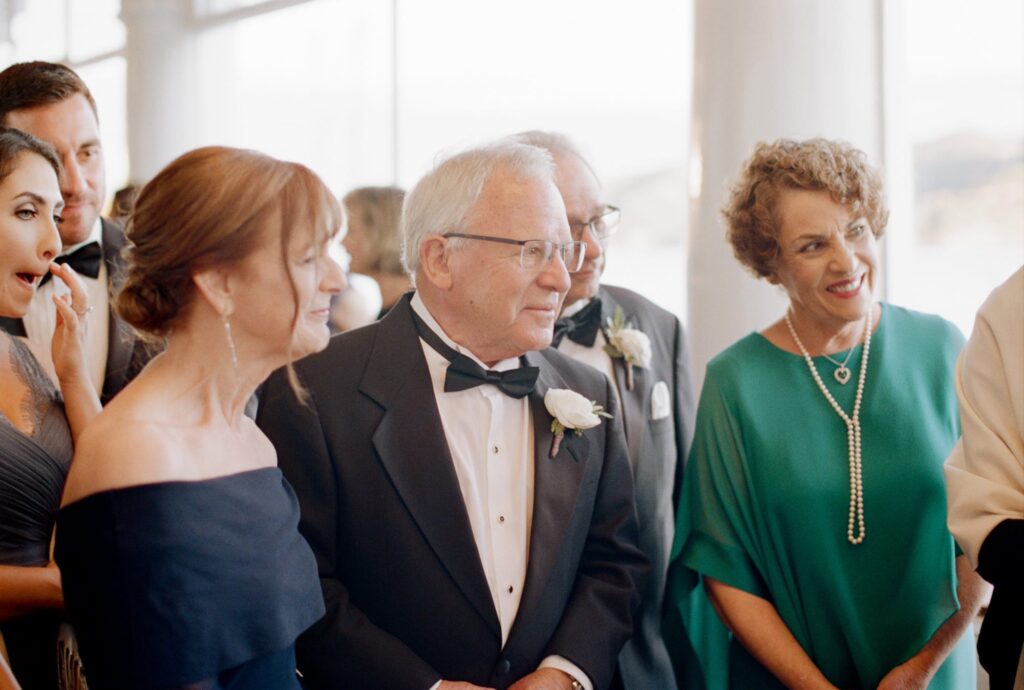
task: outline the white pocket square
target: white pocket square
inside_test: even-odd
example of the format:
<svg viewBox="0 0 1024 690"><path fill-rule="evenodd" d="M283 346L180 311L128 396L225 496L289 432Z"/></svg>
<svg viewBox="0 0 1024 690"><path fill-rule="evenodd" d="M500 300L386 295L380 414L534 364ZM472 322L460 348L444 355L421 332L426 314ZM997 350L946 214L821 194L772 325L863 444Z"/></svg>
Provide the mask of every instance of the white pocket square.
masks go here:
<svg viewBox="0 0 1024 690"><path fill-rule="evenodd" d="M670 416L672 409L671 400L667 384L663 381L658 381L653 388L651 398L651 416L652 420L659 420Z"/></svg>

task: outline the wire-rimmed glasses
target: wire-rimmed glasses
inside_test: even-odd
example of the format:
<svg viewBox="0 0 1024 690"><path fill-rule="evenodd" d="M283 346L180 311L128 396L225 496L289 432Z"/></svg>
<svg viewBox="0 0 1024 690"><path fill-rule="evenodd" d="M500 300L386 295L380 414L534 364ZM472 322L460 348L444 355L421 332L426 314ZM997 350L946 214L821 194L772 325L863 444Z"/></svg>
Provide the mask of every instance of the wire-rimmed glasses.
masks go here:
<svg viewBox="0 0 1024 690"><path fill-rule="evenodd" d="M585 229L589 228L596 238L600 240L605 240L617 231L621 218L621 211L617 206L607 205L599 215L584 223L570 223L570 230L574 240L582 240Z"/></svg>
<svg viewBox="0 0 1024 690"><path fill-rule="evenodd" d="M527 270L535 270L546 266L554 257L557 250L568 273L575 273L582 267L586 251L585 243L577 240L562 244L547 240L534 239L530 240L519 240L464 233L447 233L442 236L448 238L458 238L487 241L520 246L520 266Z"/></svg>

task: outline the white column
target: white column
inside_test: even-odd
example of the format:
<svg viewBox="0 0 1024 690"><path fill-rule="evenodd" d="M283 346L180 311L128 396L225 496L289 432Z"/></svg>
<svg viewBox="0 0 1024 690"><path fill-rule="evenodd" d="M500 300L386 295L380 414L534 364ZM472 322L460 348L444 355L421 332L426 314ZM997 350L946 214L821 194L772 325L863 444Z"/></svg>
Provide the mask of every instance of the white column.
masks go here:
<svg viewBox="0 0 1024 690"><path fill-rule="evenodd" d="M694 0L695 70L691 160L691 222L689 264L688 328L698 383L702 381L707 360L752 330L759 330L782 315L787 301L781 291L745 271L731 254L720 213L729 186L757 141L820 136L842 139L865 151L874 165L884 164L881 0Z"/></svg>
<svg viewBox="0 0 1024 690"><path fill-rule="evenodd" d="M192 0L122 0L121 18L126 28L128 139L131 179L137 183L144 183L169 162L195 144L197 127L196 94L197 75L191 32Z"/></svg>

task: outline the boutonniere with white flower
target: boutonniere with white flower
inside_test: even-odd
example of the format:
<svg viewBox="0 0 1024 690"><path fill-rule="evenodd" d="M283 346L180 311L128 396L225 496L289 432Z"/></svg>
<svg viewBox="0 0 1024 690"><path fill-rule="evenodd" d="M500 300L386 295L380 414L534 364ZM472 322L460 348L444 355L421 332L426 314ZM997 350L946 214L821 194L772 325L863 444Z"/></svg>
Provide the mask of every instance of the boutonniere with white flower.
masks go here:
<svg viewBox="0 0 1024 690"><path fill-rule="evenodd" d="M577 436L582 435L582 431L599 425L602 417L610 419L611 415L600 405L571 390L565 389L549 389L544 396L545 407L552 416L551 430L554 436L549 457L554 458L557 454L566 431L571 430Z"/></svg>
<svg viewBox="0 0 1024 690"><path fill-rule="evenodd" d="M634 380L633 367L645 368L649 367L652 355L650 339L644 332L632 327L631 323L627 322L621 308L617 307L613 316L608 321L605 334L607 342L604 349L607 354L614 359L621 359L625 366L627 390L634 390Z"/></svg>

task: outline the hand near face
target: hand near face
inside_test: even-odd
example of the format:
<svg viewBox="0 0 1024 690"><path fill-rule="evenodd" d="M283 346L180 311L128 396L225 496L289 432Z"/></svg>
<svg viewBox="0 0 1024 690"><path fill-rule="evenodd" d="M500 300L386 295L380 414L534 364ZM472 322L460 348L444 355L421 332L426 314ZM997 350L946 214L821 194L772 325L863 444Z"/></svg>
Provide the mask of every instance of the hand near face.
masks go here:
<svg viewBox="0 0 1024 690"><path fill-rule="evenodd" d="M509 690L572 690L572 680L565 672L552 668L542 668L525 676L511 686Z"/></svg>
<svg viewBox="0 0 1024 690"><path fill-rule="evenodd" d="M55 329L51 347L54 367L59 380L64 384L88 376L88 370L85 346L89 310L86 289L81 279L69 265L51 264L51 273L69 287L71 294L52 297L57 310Z"/></svg>

